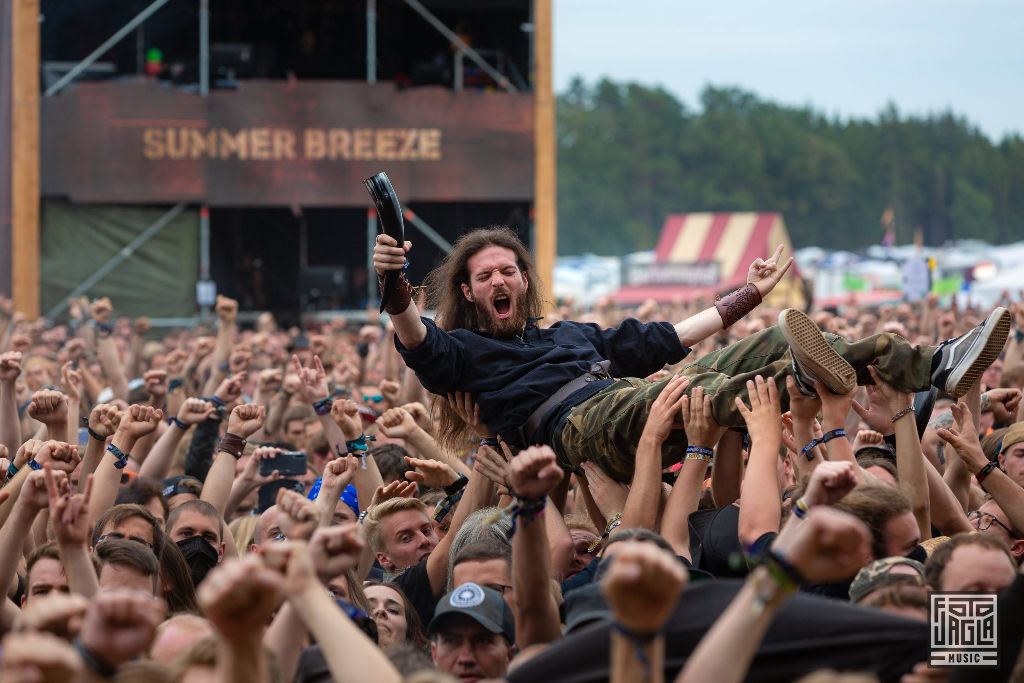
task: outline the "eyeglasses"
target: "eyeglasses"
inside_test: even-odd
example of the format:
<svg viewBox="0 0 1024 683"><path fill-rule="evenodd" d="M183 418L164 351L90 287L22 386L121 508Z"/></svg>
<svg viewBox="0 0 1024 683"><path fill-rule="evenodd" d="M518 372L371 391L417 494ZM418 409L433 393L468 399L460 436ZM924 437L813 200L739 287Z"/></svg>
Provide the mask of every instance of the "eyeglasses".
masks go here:
<svg viewBox="0 0 1024 683"><path fill-rule="evenodd" d="M994 523L1007 532L1010 537L1017 540L1021 538L1019 534L1001 522L1000 520L990 513L986 513L978 511L971 511L967 516L969 521L975 524L978 531L984 531L989 529L993 523Z"/></svg>
<svg viewBox="0 0 1024 683"><path fill-rule="evenodd" d="M96 544L97 544L109 539L123 540L127 540L139 543L151 549L153 548L153 545L141 537L135 536L127 536L119 532L112 532L100 536L96 538Z"/></svg>

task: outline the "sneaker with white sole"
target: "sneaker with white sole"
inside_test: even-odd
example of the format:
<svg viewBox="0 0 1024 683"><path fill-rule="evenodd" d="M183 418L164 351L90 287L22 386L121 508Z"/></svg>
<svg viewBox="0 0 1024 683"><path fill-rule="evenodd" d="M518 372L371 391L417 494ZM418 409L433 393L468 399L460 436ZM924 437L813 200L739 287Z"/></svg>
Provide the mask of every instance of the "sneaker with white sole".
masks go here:
<svg viewBox="0 0 1024 683"><path fill-rule="evenodd" d="M935 352L938 361L932 363L935 368L931 377L931 384L954 398L962 397L1002 352L1009 334L1012 322L1012 317L1006 308L997 307L983 323L963 335L940 343Z"/></svg>
<svg viewBox="0 0 1024 683"><path fill-rule="evenodd" d="M786 309L780 313L778 320L779 329L789 343L794 362L794 375L799 374L798 387L813 387L815 378L821 382L831 393L845 395L852 391L856 385L856 374L852 366L829 345L819 328L807 315L796 309Z"/></svg>

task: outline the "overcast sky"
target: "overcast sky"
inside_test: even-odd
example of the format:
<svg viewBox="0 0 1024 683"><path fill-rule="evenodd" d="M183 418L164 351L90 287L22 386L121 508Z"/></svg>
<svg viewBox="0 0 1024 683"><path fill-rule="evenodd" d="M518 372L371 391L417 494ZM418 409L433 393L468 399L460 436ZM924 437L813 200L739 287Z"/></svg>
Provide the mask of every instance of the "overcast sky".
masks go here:
<svg viewBox="0 0 1024 683"><path fill-rule="evenodd" d="M741 86L777 103L814 106L818 110L843 116L872 117L892 100L905 115L953 109L997 140L1010 131L1024 135L1024 0L608 0L554 0L554 69L556 90L561 91L576 74L590 81L602 76L665 86L694 109L704 84Z"/></svg>

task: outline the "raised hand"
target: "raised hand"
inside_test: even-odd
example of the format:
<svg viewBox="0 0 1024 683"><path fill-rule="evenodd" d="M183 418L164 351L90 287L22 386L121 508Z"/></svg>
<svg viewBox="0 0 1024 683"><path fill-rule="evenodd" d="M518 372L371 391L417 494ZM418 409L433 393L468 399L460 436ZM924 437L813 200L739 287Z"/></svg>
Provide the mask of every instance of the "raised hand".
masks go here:
<svg viewBox="0 0 1024 683"><path fill-rule="evenodd" d="M165 362L165 366L168 373L173 376L179 376L182 372L188 356L186 352L178 347L166 355Z"/></svg>
<svg viewBox="0 0 1024 683"><path fill-rule="evenodd" d="M419 427L411 414L403 408L391 408L386 411L378 418L376 423L383 434L389 438L399 439L403 439L407 438L416 431Z"/></svg>
<svg viewBox="0 0 1024 683"><path fill-rule="evenodd" d="M311 588L324 590L323 586L318 579L316 569L310 553L310 549L308 543L289 540L284 542L271 544L260 553L265 566L279 573L282 578L281 586L288 597L293 598Z"/></svg>
<svg viewBox="0 0 1024 683"><path fill-rule="evenodd" d="M601 589L611 608L616 623L635 634L652 634L658 632L675 609L679 597L688 580L688 573L681 563L670 553L650 543L625 541L601 581Z"/></svg>
<svg viewBox="0 0 1024 683"><path fill-rule="evenodd" d="M494 436L489 428L481 421L480 417L479 406L469 392L456 392L447 394L447 398L449 405L459 418L473 429L474 433L480 438Z"/></svg>
<svg viewBox="0 0 1024 683"><path fill-rule="evenodd" d="M477 449L474 464L474 471L484 475L500 488L504 488L509 494L513 493L510 489L507 470L510 460L490 446L482 445Z"/></svg>
<svg viewBox="0 0 1024 683"><path fill-rule="evenodd" d="M342 432L346 440L351 440L358 439L363 433L361 419L359 415L359 409L356 403L348 399L336 400L332 405L331 416ZM380 424L380 418L377 423Z"/></svg>
<svg viewBox="0 0 1024 683"><path fill-rule="evenodd" d="M770 293L793 264L793 257L788 258L785 263L780 265L780 261L784 247L780 244L771 257L766 260L758 258L753 261L748 270L747 283L755 286L762 297Z"/></svg>
<svg viewBox="0 0 1024 683"><path fill-rule="evenodd" d="M815 381L816 391L820 399L823 423L831 428L837 428L844 425L852 406L854 389L847 394L834 394L828 391L821 382Z"/></svg>
<svg viewBox="0 0 1024 683"><path fill-rule="evenodd" d="M72 362L68 361L62 365L61 369L62 385L65 393L69 400L73 401L77 404L81 399L82 394L83 378L81 371L77 370Z"/></svg>
<svg viewBox="0 0 1024 683"><path fill-rule="evenodd" d="M238 373L244 373L249 369L252 358L252 353L250 349L242 347L236 347L229 356L228 362L229 372L233 374Z"/></svg>
<svg viewBox="0 0 1024 683"><path fill-rule="evenodd" d="M112 404L100 404L94 407L89 417L89 428L99 436L104 438L108 438L114 434L116 429L120 422L121 416L120 411Z"/></svg>
<svg viewBox="0 0 1024 683"><path fill-rule="evenodd" d="M607 519L611 519L614 515L623 511L628 493L628 486L610 478L600 467L589 461L582 464L588 487L595 503L603 516ZM516 490L515 495L523 495ZM515 487L510 478L510 483L514 489Z"/></svg>
<svg viewBox="0 0 1024 683"><path fill-rule="evenodd" d="M905 408L911 406L913 401L913 393L903 392L896 389L882 379L879 375L876 366L868 366L868 370L871 376L877 391L885 401L889 412L894 414Z"/></svg>
<svg viewBox="0 0 1024 683"><path fill-rule="evenodd" d="M279 526L287 538L295 540L308 540L318 525L319 517L315 504L304 496L294 491L286 489L279 489L276 502L279 512Z"/></svg>
<svg viewBox="0 0 1024 683"><path fill-rule="evenodd" d="M941 428L937 430L937 435L947 443L951 445L972 474L976 474L989 462L982 449L971 411L963 400L950 408L955 423L948 428Z"/></svg>
<svg viewBox="0 0 1024 683"><path fill-rule="evenodd" d="M781 411L777 389L774 380L765 381L759 374L753 381L748 380L746 384L750 408L745 405L741 397L734 398L736 405L747 425L747 429L752 443L761 440L780 443L782 430Z"/></svg>
<svg viewBox="0 0 1024 683"><path fill-rule="evenodd" d="M1015 421L1022 396L1020 389L1006 388L988 390L983 396L983 401L987 401L989 407L993 413L995 424L1006 424Z"/></svg>
<svg viewBox="0 0 1024 683"><path fill-rule="evenodd" d="M96 593L86 614L79 640L91 653L112 666L118 667L144 652L154 640L157 628L165 617L166 603L143 592L124 589L115 589Z"/></svg>
<svg viewBox="0 0 1024 683"><path fill-rule="evenodd" d="M238 310L238 301L222 295L218 295L216 299L215 310L219 319L222 324L233 324L237 318Z"/></svg>
<svg viewBox="0 0 1024 683"><path fill-rule="evenodd" d="M372 507L392 498L412 498L416 497L417 491L417 487L414 482L397 480L386 485L378 486L373 495L369 507Z"/></svg>
<svg viewBox="0 0 1024 683"><path fill-rule="evenodd" d="M79 655L66 640L47 632L28 630L7 635L1 643L4 655L0 673L0 680L12 683L69 683L79 677L84 669ZM36 598L31 602L35 603L40 598Z"/></svg>
<svg viewBox="0 0 1024 683"><path fill-rule="evenodd" d="M213 403L196 398L189 398L182 402L177 415L178 420L188 425L192 425L201 423L207 420L215 412L216 408Z"/></svg>
<svg viewBox="0 0 1024 683"><path fill-rule="evenodd" d="M83 546L88 544L92 529L89 518L89 506L93 483L93 474L89 475L82 493L72 493L66 479L59 478L57 473L48 468L45 471L45 484L50 512L50 518L53 525L55 537L59 544L66 546L76 545Z"/></svg>
<svg viewBox="0 0 1024 683"><path fill-rule="evenodd" d="M391 406L395 406L399 401L401 390L401 386L398 382L390 380L383 380L379 385L379 390L384 398Z"/></svg>
<svg viewBox="0 0 1024 683"><path fill-rule="evenodd" d="M349 455L333 460L325 465L322 476L322 489L340 492L351 483L359 466L358 462L354 456Z"/></svg>
<svg viewBox="0 0 1024 683"><path fill-rule="evenodd" d="M543 499L562 481L564 475L562 469L558 466L554 452L549 446L533 446L522 451L512 460L508 467L509 482L517 497L534 500Z"/></svg>
<svg viewBox="0 0 1024 683"><path fill-rule="evenodd" d="M688 444L712 449L718 442L725 430L713 419L710 396L704 393L703 387L696 387L689 396L682 396L682 411Z"/></svg>
<svg viewBox="0 0 1024 683"><path fill-rule="evenodd" d="M401 406L401 408L411 414L418 426L425 431L430 432L432 425L432 420L429 412L425 406L419 402L410 402Z"/></svg>
<svg viewBox="0 0 1024 683"><path fill-rule="evenodd" d="M61 638L72 639L78 634L82 620L90 603L89 599L81 595L54 591L46 595L37 596L26 602L16 619L14 629L20 632L44 631Z"/></svg>
<svg viewBox="0 0 1024 683"><path fill-rule="evenodd" d="M268 567L255 555L249 555L241 560L228 560L210 572L199 587L197 597L204 614L216 628L223 639L235 643L259 642L267 625L280 604L283 591L283 583L280 573Z"/></svg>
<svg viewBox="0 0 1024 683"><path fill-rule="evenodd" d="M821 505L833 505L851 492L858 483L855 464L848 461L826 461L819 464L812 473L803 497L808 506Z"/></svg>
<svg viewBox="0 0 1024 683"><path fill-rule="evenodd" d="M643 431L644 436L652 439L657 443L662 443L666 440L678 421L683 418L682 411L684 393L689 384L689 379L681 375L677 375L670 379L661 392L652 404Z"/></svg>
<svg viewBox="0 0 1024 683"><path fill-rule="evenodd" d="M93 301L90 305L90 313L92 317L97 323L104 324L109 324L113 310L111 301L107 296Z"/></svg>
<svg viewBox="0 0 1024 683"><path fill-rule="evenodd" d="M23 356L21 352L13 351L9 351L4 353L0 353L0 382L13 384L21 373L22 369L21 364Z"/></svg>
<svg viewBox="0 0 1024 683"><path fill-rule="evenodd" d="M32 455L37 463L44 467L48 466L57 471L69 474L74 471L80 461L77 445L51 440L44 442L40 442Z"/></svg>
<svg viewBox="0 0 1024 683"><path fill-rule="evenodd" d="M859 430L853 441L852 449L855 454L861 448L867 446L881 446L884 442L884 438L880 432L868 429L866 430Z"/></svg>
<svg viewBox="0 0 1024 683"><path fill-rule="evenodd" d="M243 439L247 439L262 427L265 417L265 407L258 404L242 404L235 407L230 414L228 422L228 432Z"/></svg>
<svg viewBox="0 0 1024 683"><path fill-rule="evenodd" d="M802 524L790 524L785 526L773 544L772 549L797 569L802 578L808 582L828 582L848 579L872 559L869 531L864 523L851 515L826 506L819 506L810 509Z"/></svg>
<svg viewBox="0 0 1024 683"><path fill-rule="evenodd" d="M197 364L212 352L216 343L213 338L205 336L196 338L191 354L192 360L192 364Z"/></svg>
<svg viewBox="0 0 1024 683"><path fill-rule="evenodd" d="M283 370L271 368L260 371L258 382L258 386L259 390L262 394L269 395L277 392L282 387L283 379Z"/></svg>
<svg viewBox="0 0 1024 683"><path fill-rule="evenodd" d="M159 400L163 399L166 395L168 390L168 380L166 371L160 370L149 370L143 376L144 386L147 393L152 399Z"/></svg>
<svg viewBox="0 0 1024 683"><path fill-rule="evenodd" d="M786 386L790 399L790 412L794 421L799 421L802 423L813 421L821 409L822 402L819 396L808 396L799 391L792 376L788 375L786 378Z"/></svg>
<svg viewBox="0 0 1024 683"><path fill-rule="evenodd" d="M215 396L221 400L226 405L231 404L241 396L246 373L237 373L228 376L222 381L215 392Z"/></svg>
<svg viewBox="0 0 1024 683"><path fill-rule="evenodd" d="M319 578L325 584L345 572L358 566L361 555L366 545L358 523L353 522L348 524L317 528L309 542L309 552Z"/></svg>
<svg viewBox="0 0 1024 683"><path fill-rule="evenodd" d="M373 262L374 268L378 275L382 276L389 271L403 270L406 262L406 256L412 246L411 241L405 241L403 246L398 246L397 240L385 234L378 234L376 240L373 252Z"/></svg>
<svg viewBox="0 0 1024 683"><path fill-rule="evenodd" d="M405 476L409 480L423 485L429 488L443 488L452 484L458 480L458 473L451 467L445 463L433 460L418 459L406 455L405 460L414 470L406 472Z"/></svg>
<svg viewBox="0 0 1024 683"><path fill-rule="evenodd" d="M33 394L28 410L28 415L34 419L48 426L61 425L66 423L68 412L67 398L62 392L51 390L40 390Z"/></svg>
<svg viewBox="0 0 1024 683"><path fill-rule="evenodd" d="M855 399L852 403L852 408L871 429L880 433L884 436L893 434L894 430L891 420L893 412L889 407L888 401L877 385L866 385L865 389L868 396L868 405L864 406Z"/></svg>
<svg viewBox="0 0 1024 683"><path fill-rule="evenodd" d="M49 501L47 486L47 472L51 473L58 485L67 488L67 474L62 471L55 471L47 468L30 472L17 499L17 504L26 507L34 514L48 507Z"/></svg>
<svg viewBox="0 0 1024 683"><path fill-rule="evenodd" d="M163 411L147 405L136 404L131 406L122 415L117 431L132 440L137 440L155 431L164 418Z"/></svg>
<svg viewBox="0 0 1024 683"><path fill-rule="evenodd" d="M85 358L85 343L83 339L77 338L72 338L65 345L63 350L66 355L67 360L73 363L77 363Z"/></svg>
<svg viewBox="0 0 1024 683"><path fill-rule="evenodd" d="M251 456L247 457L244 464L239 478L251 488L255 488L263 485L283 478L283 475L277 470L272 471L268 476L261 473L261 464L263 460L275 457L282 450L274 447L257 447Z"/></svg>
<svg viewBox="0 0 1024 683"><path fill-rule="evenodd" d="M293 372L301 379L303 398L310 403L325 397L330 393L326 372L319 357L314 355L310 367L303 367L297 355L293 355L292 360Z"/></svg>

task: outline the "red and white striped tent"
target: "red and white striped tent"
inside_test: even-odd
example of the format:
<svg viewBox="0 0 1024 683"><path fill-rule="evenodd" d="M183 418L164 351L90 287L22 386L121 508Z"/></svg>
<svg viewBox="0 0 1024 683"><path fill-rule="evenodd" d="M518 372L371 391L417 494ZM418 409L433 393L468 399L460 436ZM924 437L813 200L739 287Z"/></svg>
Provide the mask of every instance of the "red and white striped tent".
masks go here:
<svg viewBox="0 0 1024 683"><path fill-rule="evenodd" d="M717 284L704 286L664 284L626 285L616 293L616 302L623 304L637 304L651 298L659 302L686 301L700 297L711 298L739 287L745 282L749 265L758 257L768 258L780 243L784 246L783 259L793 255L793 248L781 215L777 213L702 213L670 214L666 219L655 252L655 264L682 264L717 263L719 277ZM775 306L804 308L805 299L795 264L768 298L768 303Z"/></svg>

